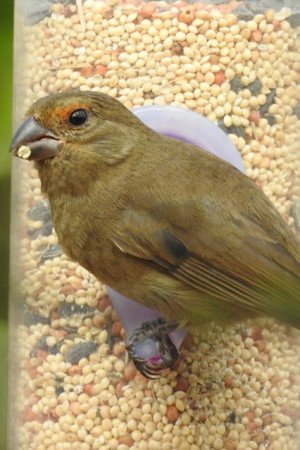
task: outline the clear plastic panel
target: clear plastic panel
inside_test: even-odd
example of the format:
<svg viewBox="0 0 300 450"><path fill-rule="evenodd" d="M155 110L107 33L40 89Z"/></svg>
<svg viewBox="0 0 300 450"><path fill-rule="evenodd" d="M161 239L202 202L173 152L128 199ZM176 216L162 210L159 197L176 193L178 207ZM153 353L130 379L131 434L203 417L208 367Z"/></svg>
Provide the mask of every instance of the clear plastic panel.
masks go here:
<svg viewBox="0 0 300 450"><path fill-rule="evenodd" d="M251 449L298 449L300 442L300 363L300 335L297 330L270 318L250 320L232 324L210 324L202 330L188 333L183 343L178 364L156 381L145 379L127 358L124 344L125 332L102 283L63 254L53 230L48 202L41 194L39 177L32 163L14 159L13 170L10 336L9 450L78 449L125 450L130 448L144 450ZM14 120L15 128L20 124L28 107L39 97L69 89L98 90L118 99L128 108L150 105L170 105L183 107L203 115L222 129L240 152L246 172L267 195L293 230L299 234L300 104L300 10L298 0L184 2L99 1L95 0L65 2L28 0L16 0L15 5L15 77Z"/></svg>

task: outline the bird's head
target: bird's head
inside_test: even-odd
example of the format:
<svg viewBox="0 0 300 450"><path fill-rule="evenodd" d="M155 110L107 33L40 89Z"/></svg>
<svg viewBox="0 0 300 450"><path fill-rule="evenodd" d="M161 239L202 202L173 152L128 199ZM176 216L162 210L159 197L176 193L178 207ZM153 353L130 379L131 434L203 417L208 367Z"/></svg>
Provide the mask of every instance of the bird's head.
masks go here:
<svg viewBox="0 0 300 450"><path fill-rule="evenodd" d="M54 95L50 95L38 100L31 106L26 115L26 119L15 133L9 150L15 155L23 159L33 160L39 164L49 164L56 159L75 162L78 158L82 163L86 160L101 162L105 164L114 164L125 158L130 150L136 134L136 129L143 124L125 107L118 101L105 94L89 91L72 90Z"/></svg>

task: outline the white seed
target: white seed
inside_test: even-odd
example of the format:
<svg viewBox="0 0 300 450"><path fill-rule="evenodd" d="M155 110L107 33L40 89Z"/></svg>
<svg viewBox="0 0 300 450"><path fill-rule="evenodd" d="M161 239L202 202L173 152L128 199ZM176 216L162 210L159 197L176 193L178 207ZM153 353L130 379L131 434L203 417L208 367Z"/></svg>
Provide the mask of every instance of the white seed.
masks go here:
<svg viewBox="0 0 300 450"><path fill-rule="evenodd" d="M17 152L18 157L22 158L23 159L28 159L31 155L31 150L28 146L22 145L21 145Z"/></svg>

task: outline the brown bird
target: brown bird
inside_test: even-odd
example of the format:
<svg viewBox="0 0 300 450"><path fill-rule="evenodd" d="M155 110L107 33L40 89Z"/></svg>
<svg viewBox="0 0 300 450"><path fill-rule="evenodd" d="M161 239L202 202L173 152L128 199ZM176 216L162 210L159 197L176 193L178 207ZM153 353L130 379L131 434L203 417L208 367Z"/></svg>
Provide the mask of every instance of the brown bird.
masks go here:
<svg viewBox="0 0 300 450"><path fill-rule="evenodd" d="M148 376L153 375L146 362L135 354L134 345L141 337L155 337L163 358L159 368L170 366L177 355L166 336L168 332L178 326L189 325L198 327L210 320L228 321L248 317L254 314L270 315L300 328L300 245L293 233L272 204L255 183L228 163L192 145L160 135L146 126L118 101L104 94L75 90L45 97L34 103L27 113L27 118L13 138L11 149L15 155L35 161L43 191L49 197L54 225L62 248L69 257L78 262L102 281L120 293L160 312L166 320L145 324L129 341L128 348L139 369Z"/></svg>

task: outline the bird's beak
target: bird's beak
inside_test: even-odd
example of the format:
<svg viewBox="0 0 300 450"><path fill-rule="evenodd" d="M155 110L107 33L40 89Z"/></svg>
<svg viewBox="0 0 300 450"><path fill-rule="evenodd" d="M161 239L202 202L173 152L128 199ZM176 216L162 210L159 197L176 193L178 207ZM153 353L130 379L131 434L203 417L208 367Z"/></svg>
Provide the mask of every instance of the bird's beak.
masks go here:
<svg viewBox="0 0 300 450"><path fill-rule="evenodd" d="M61 141L59 139L54 133L39 125L32 115L24 121L18 129L13 138L10 146L10 150L15 156L24 159L39 161L54 157L58 152Z"/></svg>

